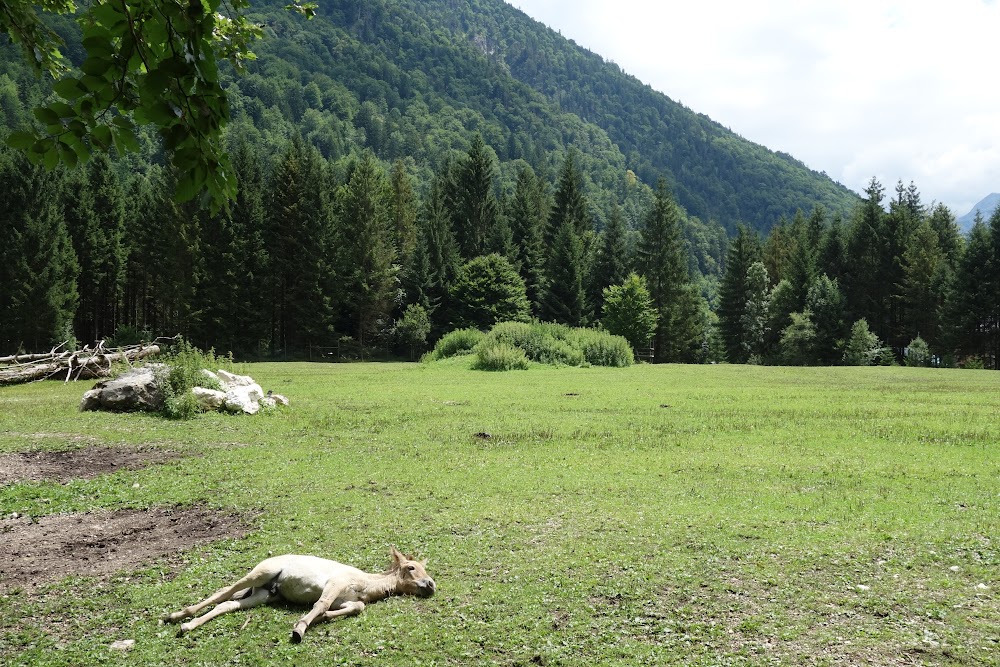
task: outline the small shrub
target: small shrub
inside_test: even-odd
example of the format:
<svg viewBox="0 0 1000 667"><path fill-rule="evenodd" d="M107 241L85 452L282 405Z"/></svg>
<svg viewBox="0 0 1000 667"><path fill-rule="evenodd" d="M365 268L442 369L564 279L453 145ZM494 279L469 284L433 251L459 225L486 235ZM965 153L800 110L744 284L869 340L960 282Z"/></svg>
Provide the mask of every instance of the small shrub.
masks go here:
<svg viewBox="0 0 1000 667"><path fill-rule="evenodd" d="M633 347L625 337L612 334L606 331L587 329L577 329L575 333L578 345L586 362L596 366L621 367L631 366L634 362Z"/></svg>
<svg viewBox="0 0 1000 667"><path fill-rule="evenodd" d="M106 347L113 348L124 347L141 344L140 343L152 341L154 337L151 332L132 325L122 325L117 328L112 337L106 341Z"/></svg>
<svg viewBox="0 0 1000 667"><path fill-rule="evenodd" d="M476 355L471 368L478 370L495 371L523 370L529 368L530 362L522 349L504 343L480 344L476 350Z"/></svg>
<svg viewBox="0 0 1000 667"><path fill-rule="evenodd" d="M190 419L200 412L200 405L191 390L196 386L212 389L221 389L220 385L204 373L204 369L214 369L222 365L231 365L231 360L217 358L213 350L203 352L181 338L178 343L164 359L165 368L158 380L165 397L163 412L164 416L174 419Z"/></svg>
<svg viewBox="0 0 1000 667"><path fill-rule="evenodd" d="M482 341L485 336L481 331L471 328L454 330L442 337L435 346L431 354L431 360L438 360L460 355L472 353L473 349Z"/></svg>
<svg viewBox="0 0 1000 667"><path fill-rule="evenodd" d="M906 349L904 358L906 366L911 366L924 367L930 365L931 357L929 347L927 343L919 336L910 342Z"/></svg>
<svg viewBox="0 0 1000 667"><path fill-rule="evenodd" d="M580 366L585 360L584 353L566 340L548 335L541 331L532 331L530 339L526 341L525 350L528 358L539 363L557 365Z"/></svg>
<svg viewBox="0 0 1000 667"><path fill-rule="evenodd" d="M984 370L985 366L983 360L978 356L972 356L965 359L962 364L962 368L967 369Z"/></svg>

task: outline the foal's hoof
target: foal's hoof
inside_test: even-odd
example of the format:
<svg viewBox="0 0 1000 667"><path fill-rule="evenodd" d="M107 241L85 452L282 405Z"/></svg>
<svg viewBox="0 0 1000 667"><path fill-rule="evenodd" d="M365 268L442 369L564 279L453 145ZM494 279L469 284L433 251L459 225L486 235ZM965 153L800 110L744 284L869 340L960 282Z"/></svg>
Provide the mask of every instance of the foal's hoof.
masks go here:
<svg viewBox="0 0 1000 667"><path fill-rule="evenodd" d="M290 639L292 643L297 644L301 643L304 634L297 630L293 630Z"/></svg>

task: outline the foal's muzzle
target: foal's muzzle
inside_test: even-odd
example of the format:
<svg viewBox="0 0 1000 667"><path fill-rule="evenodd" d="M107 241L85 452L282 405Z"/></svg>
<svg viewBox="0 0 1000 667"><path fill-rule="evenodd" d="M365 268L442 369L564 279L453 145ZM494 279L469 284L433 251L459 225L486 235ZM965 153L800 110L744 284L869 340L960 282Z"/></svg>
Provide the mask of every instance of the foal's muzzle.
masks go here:
<svg viewBox="0 0 1000 667"><path fill-rule="evenodd" d="M416 582L418 586L417 591L417 595L421 597L430 597L436 592L436 583L429 577L421 579Z"/></svg>

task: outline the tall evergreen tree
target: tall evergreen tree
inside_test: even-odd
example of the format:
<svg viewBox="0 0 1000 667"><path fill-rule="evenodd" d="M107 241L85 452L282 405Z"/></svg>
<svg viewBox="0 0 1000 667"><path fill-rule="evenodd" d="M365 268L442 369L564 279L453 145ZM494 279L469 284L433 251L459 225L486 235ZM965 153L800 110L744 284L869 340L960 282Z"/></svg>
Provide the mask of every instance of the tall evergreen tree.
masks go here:
<svg viewBox="0 0 1000 667"><path fill-rule="evenodd" d="M424 202L420 219L420 231L415 268L411 275L408 291L410 302L422 304L430 314L432 323L431 337L436 339L443 333L453 318L449 302L451 288L455 281L461 264L459 251L446 203L447 167L432 181L430 191Z"/></svg>
<svg viewBox="0 0 1000 667"><path fill-rule="evenodd" d="M564 222L569 222L579 239L593 227L589 211L589 207L584 188L582 176L576 164L577 156L575 149L570 149L565 158L559 176L546 234L546 244L551 247Z"/></svg>
<svg viewBox="0 0 1000 667"><path fill-rule="evenodd" d="M390 174L391 195L390 206L394 241L397 260L404 272L408 270L417 244L417 219L419 206L413 184L413 180L408 173L405 161L399 159L394 162Z"/></svg>
<svg viewBox="0 0 1000 667"><path fill-rule="evenodd" d="M544 243L544 234L548 208L544 181L538 179L529 165L524 165L519 172L513 195L510 201L508 215L515 245L513 262L525 283L529 302L534 312L539 312L542 299L545 289L545 272L546 250Z"/></svg>
<svg viewBox="0 0 1000 667"><path fill-rule="evenodd" d="M865 318L871 330L882 340L886 339L889 328L887 305L890 293L885 281L883 255L882 250L885 230L884 219L886 214L882 206L885 188L873 177L865 191L866 196L855 211L847 242L848 269L846 273L844 289L850 307L849 320L854 321Z"/></svg>
<svg viewBox="0 0 1000 667"><path fill-rule="evenodd" d="M720 289L718 311L720 334L725 346L727 358L734 363L746 362L748 348L753 346L745 340L745 328L743 322L743 317L750 294L747 282L748 272L751 265L762 260L762 254L759 237L740 224L737 228L737 235L730 246Z"/></svg>
<svg viewBox="0 0 1000 667"><path fill-rule="evenodd" d="M119 323L119 309L124 285L126 260L124 241L125 222L124 191L106 153L97 153L89 163L72 177L71 191L67 193L65 217L80 266L78 285L80 298L75 324L76 334L87 343L113 335Z"/></svg>
<svg viewBox="0 0 1000 667"><path fill-rule="evenodd" d="M392 240L390 208L391 188L382 169L372 153L366 152L353 168L349 181L337 191L339 270L344 302L356 339L363 344L376 329L377 323L391 312L398 283L395 249Z"/></svg>
<svg viewBox="0 0 1000 667"><path fill-rule="evenodd" d="M621 285L630 274L630 266L625 224L620 208L614 204L607 226L599 237L596 258L592 265L589 278L590 300L594 310L595 317L599 318L603 315L604 290L610 286Z"/></svg>
<svg viewBox="0 0 1000 667"><path fill-rule="evenodd" d="M547 289L542 301L541 315L544 319L573 326L582 326L587 321L587 312L583 278L583 244L571 220L564 220L553 242L547 270Z"/></svg>
<svg viewBox="0 0 1000 667"><path fill-rule="evenodd" d="M832 279L841 283L845 280L848 264L845 233L841 217L838 213L827 228L820 243L816 261L817 271L821 274L825 274Z"/></svg>
<svg viewBox="0 0 1000 667"><path fill-rule="evenodd" d="M697 358L703 338L700 297L690 281L681 232L681 213L667 188L665 179L658 180L654 201L643 222L642 236L638 249L638 264L648 283L650 294L660 319L655 338L655 357L658 362L688 361Z"/></svg>
<svg viewBox="0 0 1000 667"><path fill-rule="evenodd" d="M79 269L60 205L61 172L49 173L43 168L30 165L24 157L0 148L0 236L0 350L36 352L46 350L54 343L68 341L73 344L72 324L78 301L76 285Z"/></svg>
<svg viewBox="0 0 1000 667"><path fill-rule="evenodd" d="M969 233L967 244L959 262L949 300L946 319L949 328L947 338L958 357L978 356L984 357L991 352L991 327L995 327L996 307L996 295L991 284L994 278L990 271L995 271L995 258L990 228L978 218Z"/></svg>
<svg viewBox="0 0 1000 667"><path fill-rule="evenodd" d="M331 214L324 197L325 170L323 160L315 149L305 144L301 137L295 136L274 166L270 180L268 210L268 240L271 261L272 319L271 352L299 353L310 343L318 344L326 341L329 334L337 295L332 288L334 276ZM385 238L391 241L388 230L384 230Z"/></svg>
<svg viewBox="0 0 1000 667"><path fill-rule="evenodd" d="M929 222L938 237L938 245L952 269L956 266L961 253L963 241L962 236L953 214L944 204L938 204L930 211Z"/></svg>
<svg viewBox="0 0 1000 667"><path fill-rule="evenodd" d="M269 259L265 244L266 220L264 197L264 172L260 152L240 136L230 153L238 184L238 195L230 208L206 219L203 232L204 279L199 286L197 299L201 313L199 325L192 337L199 345L243 355L261 352L270 332L270 310L267 299L260 297L267 294Z"/></svg>
<svg viewBox="0 0 1000 667"><path fill-rule="evenodd" d="M480 135L476 134L473 138L468 153L454 170L451 186L450 207L456 236L462 256L467 259L489 252L490 241L495 239L500 210L495 193L496 169L494 157Z"/></svg>
<svg viewBox="0 0 1000 667"><path fill-rule="evenodd" d="M940 272L946 270L947 260L939 245L939 237L929 219L925 219L911 235L903 254L903 283L897 288L903 300L904 311L907 317L904 326L904 332L910 338L921 337L933 347L938 341L939 320L943 303L943 295L940 291L943 280Z"/></svg>

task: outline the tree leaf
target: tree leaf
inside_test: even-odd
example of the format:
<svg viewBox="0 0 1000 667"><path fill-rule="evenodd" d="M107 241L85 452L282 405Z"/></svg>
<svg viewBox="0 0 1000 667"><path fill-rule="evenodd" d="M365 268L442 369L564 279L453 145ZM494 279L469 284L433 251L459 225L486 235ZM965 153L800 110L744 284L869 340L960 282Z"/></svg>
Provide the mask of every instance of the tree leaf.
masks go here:
<svg viewBox="0 0 1000 667"><path fill-rule="evenodd" d="M18 150L26 151L30 150L37 140L33 134L21 131L19 132L13 132L6 138L5 143L9 146Z"/></svg>
<svg viewBox="0 0 1000 667"><path fill-rule="evenodd" d="M60 124L60 117L56 112L46 107L36 107L33 111L34 116L43 123L47 125L56 125Z"/></svg>
<svg viewBox="0 0 1000 667"><path fill-rule="evenodd" d="M79 81L74 78L66 78L60 80L53 84L53 90L62 97L69 100L74 100L87 93L81 86Z"/></svg>

